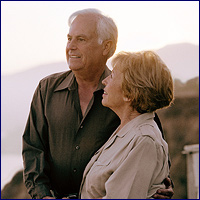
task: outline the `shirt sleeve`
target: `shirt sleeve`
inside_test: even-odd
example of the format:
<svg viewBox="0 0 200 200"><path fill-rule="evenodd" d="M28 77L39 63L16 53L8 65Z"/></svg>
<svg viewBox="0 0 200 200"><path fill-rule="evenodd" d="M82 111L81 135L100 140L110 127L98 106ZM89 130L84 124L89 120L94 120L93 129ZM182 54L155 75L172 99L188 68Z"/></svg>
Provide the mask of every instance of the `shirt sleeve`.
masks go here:
<svg viewBox="0 0 200 200"><path fill-rule="evenodd" d="M33 96L29 115L23 136L22 141L23 145L22 156L23 154L24 174L24 181L29 193L32 197L37 199L41 198L45 196L51 196L50 190L49 177L48 179L49 168L46 151L48 147L47 140L48 142L48 128L44 113L44 106L41 93L41 84L40 82Z"/></svg>
<svg viewBox="0 0 200 200"><path fill-rule="evenodd" d="M137 144L131 150L116 171L114 171L105 184L106 194L102 199L143 199L147 198L149 188L151 184L153 174L156 167L157 161L157 151L156 147L155 142L151 137L146 136L142 136L137 140Z"/></svg>

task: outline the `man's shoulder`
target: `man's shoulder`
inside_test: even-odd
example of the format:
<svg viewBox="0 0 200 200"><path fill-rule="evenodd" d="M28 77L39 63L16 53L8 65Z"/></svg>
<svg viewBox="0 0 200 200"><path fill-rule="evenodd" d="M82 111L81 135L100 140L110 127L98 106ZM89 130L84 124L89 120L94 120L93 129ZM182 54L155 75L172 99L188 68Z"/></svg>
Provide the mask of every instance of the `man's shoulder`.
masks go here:
<svg viewBox="0 0 200 200"><path fill-rule="evenodd" d="M45 77L40 80L40 84L42 85L58 83L62 82L64 79L68 79L70 76L71 73L72 75L72 71L70 70L61 72L57 73L54 73Z"/></svg>
<svg viewBox="0 0 200 200"><path fill-rule="evenodd" d="M66 83L70 82L70 81L73 76L73 72L70 70L68 71L66 71L52 74L47 76L40 80L39 84L39 88L44 92L48 90L49 91L53 91L60 85L64 83Z"/></svg>
<svg viewBox="0 0 200 200"><path fill-rule="evenodd" d="M54 73L45 77L40 80L40 82L44 82L51 81L59 80L65 78L66 78L73 72L70 70L66 71L60 72L57 73Z"/></svg>

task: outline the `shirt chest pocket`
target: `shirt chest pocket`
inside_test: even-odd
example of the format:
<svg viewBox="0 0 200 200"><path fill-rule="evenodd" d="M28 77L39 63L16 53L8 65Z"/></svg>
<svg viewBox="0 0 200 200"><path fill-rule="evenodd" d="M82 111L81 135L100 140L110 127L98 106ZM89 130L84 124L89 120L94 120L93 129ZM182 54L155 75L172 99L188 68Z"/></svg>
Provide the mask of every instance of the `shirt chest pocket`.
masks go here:
<svg viewBox="0 0 200 200"><path fill-rule="evenodd" d="M111 160L109 159L98 159L94 164L90 170L90 174L96 174L96 177L99 173L99 175L103 173L105 173L105 172L109 166L111 162Z"/></svg>
<svg viewBox="0 0 200 200"><path fill-rule="evenodd" d="M101 159L96 161L90 170L87 176L86 183L88 188L91 188L89 189L94 190L94 188L103 188L104 191L105 183L112 173L112 167L111 165L112 163L110 159Z"/></svg>
<svg viewBox="0 0 200 200"><path fill-rule="evenodd" d="M111 162L111 160L105 159L101 160L97 160L95 164L97 166L108 166Z"/></svg>

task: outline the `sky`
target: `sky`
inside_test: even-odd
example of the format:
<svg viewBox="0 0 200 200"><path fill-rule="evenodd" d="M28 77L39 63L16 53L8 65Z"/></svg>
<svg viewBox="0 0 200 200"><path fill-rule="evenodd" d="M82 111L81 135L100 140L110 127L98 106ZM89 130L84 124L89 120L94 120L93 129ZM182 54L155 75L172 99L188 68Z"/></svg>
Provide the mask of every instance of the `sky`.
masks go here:
<svg viewBox="0 0 200 200"><path fill-rule="evenodd" d="M108 1L1 1L1 74L4 75L16 73L44 64L59 62L66 62L65 51L67 41L68 25L68 17L75 11L86 8L96 8L113 18L117 25L119 33L118 42L116 53L122 50L127 51L136 51L152 49L158 49L170 44L183 43L187 42L192 44L199 45L199 1Z"/></svg>

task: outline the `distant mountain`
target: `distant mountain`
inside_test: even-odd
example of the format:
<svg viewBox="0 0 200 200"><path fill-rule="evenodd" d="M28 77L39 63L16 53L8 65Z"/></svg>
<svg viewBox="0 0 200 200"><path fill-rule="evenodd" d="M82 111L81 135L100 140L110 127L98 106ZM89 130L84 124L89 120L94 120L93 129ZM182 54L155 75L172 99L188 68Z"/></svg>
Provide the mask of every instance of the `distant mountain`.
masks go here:
<svg viewBox="0 0 200 200"><path fill-rule="evenodd" d="M158 54L170 69L174 78L179 79L184 82L195 77L199 76L199 46L187 43L183 43L179 44L169 45L156 51Z"/></svg>
<svg viewBox="0 0 200 200"><path fill-rule="evenodd" d="M21 153L21 139L28 115L29 111L30 103L35 89L40 79L50 74L68 70L67 63L63 62L59 62L61 63L56 63L38 66L32 69L23 72L5 76L1 76L1 126L2 148L1 146L2 153ZM175 67L175 68L172 72L175 78L179 79L179 83L183 85L182 80L188 80L191 78L198 77L199 61L199 51L198 46L193 45L189 44L177 44L173 45L170 45L156 51L170 68ZM178 73L183 71L185 72L183 77ZM110 60L107 65L110 66Z"/></svg>

